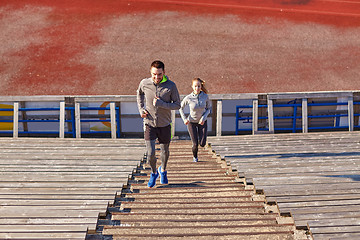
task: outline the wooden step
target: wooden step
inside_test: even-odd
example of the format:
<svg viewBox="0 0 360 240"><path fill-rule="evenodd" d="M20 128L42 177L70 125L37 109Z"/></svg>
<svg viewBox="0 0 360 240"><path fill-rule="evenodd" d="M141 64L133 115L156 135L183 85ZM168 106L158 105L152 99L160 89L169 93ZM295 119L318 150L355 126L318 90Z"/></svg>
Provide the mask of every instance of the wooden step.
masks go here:
<svg viewBox="0 0 360 240"><path fill-rule="evenodd" d="M254 201L249 201L221 202L212 202L208 203L204 202L179 203L174 203L170 201L168 202L160 203L154 202L156 203L149 202L143 203L145 202L137 202L133 201L135 202L122 202L120 206L120 209L130 208L131 209L136 208L134 209L145 208L153 209L156 208L168 208L166 209L181 208L185 209L192 208L196 209L219 208L232 207L236 208L241 204L242 207L264 207L264 202L258 201L260 202Z"/></svg>
<svg viewBox="0 0 360 240"><path fill-rule="evenodd" d="M120 226L129 227L155 227L160 225L165 225L169 227L187 227L200 226L204 227L225 226L238 226L242 225L247 226L255 226L272 225L277 224L276 220L255 220L243 219L245 220L237 219L232 220L228 219L220 220L215 218L211 219L200 219L202 220L197 219L192 221L185 219L181 221L180 220L166 219L164 220L153 219L150 221L130 221L124 220L120 221Z"/></svg>
<svg viewBox="0 0 360 240"><path fill-rule="evenodd" d="M278 219L279 215L275 213L268 213L268 208L265 204L265 198L255 195L254 188L247 187L243 181L239 179L235 173L209 151L202 149L199 155L201 162L193 163L190 142L181 141L170 145L170 159L167 167L169 184L161 185L158 179L156 186L152 188L147 187L150 171L149 164L143 164L141 170L134 173L125 190L117 194L115 205L110 208L111 219L121 225L105 225L102 232L103 235L112 235L112 239L142 239L146 238L167 239L176 239L181 237L187 239L286 239L292 239L295 230L293 222L289 224L279 224Z"/></svg>
<svg viewBox="0 0 360 240"><path fill-rule="evenodd" d="M198 181L200 182L192 182L188 183L184 182L180 183L172 183L164 185L162 185L158 183L157 188L157 192L159 193L172 191L175 192L182 192L190 190L197 191L206 191L206 189L213 191L215 190L220 191L222 190L227 191L244 191L246 186L242 183L225 181L223 182L218 182L214 183L204 182ZM143 183L132 183L130 187L130 190L135 192L136 191L144 191L149 192L147 191L152 190L147 187L146 183L147 185L148 180L144 181L141 182Z"/></svg>
<svg viewBox="0 0 360 240"><path fill-rule="evenodd" d="M162 226L155 227L155 226L148 227L144 226L130 227L104 226L103 235L112 235L135 236L151 237L162 236L176 236L199 235L207 235L216 234L227 235L229 232L234 233L247 235L251 235L254 233L263 233L265 234L273 232L274 233L281 232L288 233L293 233L295 229L293 225L268 224L262 225L242 225L220 226L217 224L210 226L202 226L180 227L180 226L175 228L171 226L168 227Z"/></svg>
<svg viewBox="0 0 360 240"><path fill-rule="evenodd" d="M148 203L166 203L170 202L175 204L178 203L201 203L228 202L238 202L251 201L253 197L249 196L245 196L229 197L227 196L223 197L219 197L219 196L215 198L213 197L186 197L168 198L160 197L162 198L157 197L151 198L123 198L122 202L125 203L129 202Z"/></svg>
<svg viewBox="0 0 360 240"><path fill-rule="evenodd" d="M189 197L215 197L219 196L223 197L226 196L231 197L238 196L240 197L245 196L249 196L250 191L215 191L207 190L200 189L202 190L192 191L187 191L179 192L181 191L175 192L164 192L160 194L155 192L148 192L144 191L141 193L128 193L124 196L134 198L155 198L164 197L168 198Z"/></svg>
<svg viewBox="0 0 360 240"><path fill-rule="evenodd" d="M172 221L177 221L175 220L183 221L187 220L191 221L205 221L209 219L228 220L240 219L242 221L252 221L263 220L276 221L277 214L273 213L223 213L224 214L212 213L178 213L178 214L150 212L146 214L138 213L119 212L115 212L111 215L113 220L129 221L167 221L165 220Z"/></svg>
<svg viewBox="0 0 360 240"><path fill-rule="evenodd" d="M154 238L164 240L180 240L184 239L191 240L219 240L223 239L230 240L294 240L293 232L273 232L263 233L265 232L259 233L248 233L244 234L238 233L231 233L223 234L208 234L202 235L188 234L184 234L180 236L175 235L169 236L165 235L139 236L124 236L120 235L120 236L116 235L112 236L112 240L141 240L145 238L143 237Z"/></svg>
<svg viewBox="0 0 360 240"><path fill-rule="evenodd" d="M263 206L239 206L237 207L227 207L217 208L215 209L211 207L206 208L206 207L199 208L195 209L191 208L170 208L166 209L152 208L147 207L141 208L132 208L124 211L132 212L140 212L144 214L146 214L149 212L167 213L176 214L185 213L190 214L202 212L200 213L215 213L219 214L236 213L257 213L261 214L265 212L265 210Z"/></svg>

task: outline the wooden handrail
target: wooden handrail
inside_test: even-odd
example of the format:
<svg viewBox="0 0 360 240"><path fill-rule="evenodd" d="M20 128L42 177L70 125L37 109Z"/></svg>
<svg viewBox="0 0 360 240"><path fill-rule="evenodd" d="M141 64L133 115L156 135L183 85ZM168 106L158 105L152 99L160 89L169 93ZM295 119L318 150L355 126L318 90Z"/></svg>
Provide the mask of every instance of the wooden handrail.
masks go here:
<svg viewBox="0 0 360 240"><path fill-rule="evenodd" d="M213 116L217 119L213 119L216 135L221 137L224 112L223 114L223 100L251 100L253 103L253 123L252 128L254 134L258 128L258 107L260 98L268 101L269 132L274 133L274 125L273 100L296 99L301 99L302 103L302 128L304 133L308 132L308 112L307 103L309 99L318 98L343 98L348 99L348 108L347 106L348 115L349 131L353 131L354 127L354 99L360 100L360 91L322 91L320 92L309 92L265 93L250 93L228 94L209 94L209 98L214 102L214 109ZM116 106L122 102L136 102L136 95L88 95L66 96L53 96L46 95L42 96L0 96L0 102L14 102L13 131L13 137L17 138L19 133L18 129L19 125L19 103L24 102L59 102L60 109L59 116L59 138L65 138L65 104L70 103L75 109L76 137L81 138L81 123L80 104L94 102L110 102L110 113L111 137L116 139ZM175 123L175 111L171 115ZM175 134L175 124L172 129ZM181 95L182 99L187 95Z"/></svg>

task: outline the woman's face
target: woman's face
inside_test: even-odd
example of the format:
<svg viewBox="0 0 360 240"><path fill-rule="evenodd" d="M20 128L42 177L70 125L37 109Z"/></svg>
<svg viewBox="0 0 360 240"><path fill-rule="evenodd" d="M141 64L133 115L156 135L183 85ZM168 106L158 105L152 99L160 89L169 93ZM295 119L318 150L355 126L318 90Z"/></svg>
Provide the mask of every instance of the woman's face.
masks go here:
<svg viewBox="0 0 360 240"><path fill-rule="evenodd" d="M193 91L195 94L199 94L201 91L201 85L200 81L193 81L192 86Z"/></svg>

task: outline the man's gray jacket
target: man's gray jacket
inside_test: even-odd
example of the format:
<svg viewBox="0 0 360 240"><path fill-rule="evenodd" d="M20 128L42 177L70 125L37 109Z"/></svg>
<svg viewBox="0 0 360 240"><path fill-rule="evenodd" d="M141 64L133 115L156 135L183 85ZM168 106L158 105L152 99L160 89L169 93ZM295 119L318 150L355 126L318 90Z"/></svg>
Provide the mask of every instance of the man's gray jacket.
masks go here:
<svg viewBox="0 0 360 240"><path fill-rule="evenodd" d="M171 122L171 110L178 110L180 107L180 98L176 84L165 77L159 84L155 84L151 78L147 78L142 80L139 85L137 92L137 103L140 115L145 111L149 112L147 116L144 120L144 123L150 126L155 127L163 127L168 126ZM159 98L157 101L155 107L153 104L153 100L155 96Z"/></svg>

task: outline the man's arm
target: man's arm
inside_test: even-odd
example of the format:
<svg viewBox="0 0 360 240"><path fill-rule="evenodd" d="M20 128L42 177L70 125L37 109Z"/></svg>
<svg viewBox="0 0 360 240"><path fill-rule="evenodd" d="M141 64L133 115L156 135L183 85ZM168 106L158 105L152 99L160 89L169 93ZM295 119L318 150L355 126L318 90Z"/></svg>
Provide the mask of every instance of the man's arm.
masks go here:
<svg viewBox="0 0 360 240"><path fill-rule="evenodd" d="M142 118L146 117L147 113L146 109L144 108L145 104L145 95L143 91L142 90L142 83L141 81L137 90L137 104L139 112Z"/></svg>
<svg viewBox="0 0 360 240"><path fill-rule="evenodd" d="M180 106L179 112L184 123L188 121L188 120L185 115L184 110L185 106L188 105L188 98L187 96L182 100L181 104L181 108Z"/></svg>
<svg viewBox="0 0 360 240"><path fill-rule="evenodd" d="M181 102L180 100L180 96L177 88L175 84L174 85L171 89L170 102L166 102L160 99L157 99L155 106L165 108L172 110L176 110L180 109Z"/></svg>

